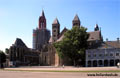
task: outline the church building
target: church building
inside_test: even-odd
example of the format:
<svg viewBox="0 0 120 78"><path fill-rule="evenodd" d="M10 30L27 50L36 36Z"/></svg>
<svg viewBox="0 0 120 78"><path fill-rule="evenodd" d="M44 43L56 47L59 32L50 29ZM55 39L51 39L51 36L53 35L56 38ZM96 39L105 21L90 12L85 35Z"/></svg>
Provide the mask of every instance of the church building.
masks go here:
<svg viewBox="0 0 120 78"><path fill-rule="evenodd" d="M44 12L43 10L42 13L40 17L39 18L38 22L38 26L37 28L33 30L33 47L32 49L28 48L25 44L21 39L17 38L14 44L9 48L9 52L10 62L13 62L15 66L16 65L30 65L53 66L60 66L64 64L65 65L71 65L71 64L68 58L61 59L58 55L58 54L54 46L53 47L53 43L61 41L65 37L64 34L64 33L69 30L65 27L60 33L60 23L58 19L56 17L51 26L52 30L52 34L50 37L50 32L47 28L47 23ZM105 66L115 66L120 60L120 42L118 38L117 42L115 41L103 41L103 36L102 36L100 27L96 23L94 30L90 32L86 32L89 34L89 37L87 41L89 45L87 50L86 51L85 56L86 67L90 67ZM76 14L72 21L72 27L77 26L78 26L79 29L81 26L81 22L77 14ZM106 47L107 45L107 49ZM112 64L113 63L115 64Z"/></svg>

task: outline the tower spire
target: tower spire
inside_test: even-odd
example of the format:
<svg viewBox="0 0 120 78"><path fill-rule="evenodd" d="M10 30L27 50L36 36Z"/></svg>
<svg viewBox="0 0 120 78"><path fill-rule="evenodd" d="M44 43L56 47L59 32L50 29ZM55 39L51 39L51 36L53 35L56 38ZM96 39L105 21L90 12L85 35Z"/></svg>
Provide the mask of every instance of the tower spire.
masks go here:
<svg viewBox="0 0 120 78"><path fill-rule="evenodd" d="M42 12L41 16L45 17L43 16L46 16L44 14L44 10L42 10Z"/></svg>
<svg viewBox="0 0 120 78"><path fill-rule="evenodd" d="M44 10L42 10L42 13L40 17L39 18L39 29L46 29L46 18L45 17Z"/></svg>
<svg viewBox="0 0 120 78"><path fill-rule="evenodd" d="M76 14L72 22L73 23L73 27L76 26L80 27L80 20L77 14Z"/></svg>
<svg viewBox="0 0 120 78"><path fill-rule="evenodd" d="M59 24L59 22L57 18L57 16L53 22L53 24Z"/></svg>
<svg viewBox="0 0 120 78"><path fill-rule="evenodd" d="M99 27L97 23L96 24L94 30L95 31L99 31Z"/></svg>

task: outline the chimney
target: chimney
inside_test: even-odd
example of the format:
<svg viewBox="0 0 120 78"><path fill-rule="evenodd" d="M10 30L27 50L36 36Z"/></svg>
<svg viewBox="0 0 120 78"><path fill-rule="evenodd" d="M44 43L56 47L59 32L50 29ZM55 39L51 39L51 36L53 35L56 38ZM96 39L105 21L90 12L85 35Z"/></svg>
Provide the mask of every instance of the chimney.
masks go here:
<svg viewBox="0 0 120 78"><path fill-rule="evenodd" d="M119 43L119 38L117 38L117 42Z"/></svg>

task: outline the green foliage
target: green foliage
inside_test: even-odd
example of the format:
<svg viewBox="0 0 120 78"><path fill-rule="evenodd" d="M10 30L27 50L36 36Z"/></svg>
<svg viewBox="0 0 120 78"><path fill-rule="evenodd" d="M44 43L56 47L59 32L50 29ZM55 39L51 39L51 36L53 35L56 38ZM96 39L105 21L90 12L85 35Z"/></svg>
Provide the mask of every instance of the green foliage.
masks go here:
<svg viewBox="0 0 120 78"><path fill-rule="evenodd" d="M84 60L85 56L85 50L87 47L87 40L89 36L87 32L86 33L87 29L83 27L80 27L80 28L76 26L74 27L70 30L68 30L68 31L64 33L64 37L62 41L54 43L54 45L60 57L63 58L65 56L69 57L74 63L80 60Z"/></svg>
<svg viewBox="0 0 120 78"><path fill-rule="evenodd" d="M6 56L4 52L0 50L0 64L5 62L6 60Z"/></svg>
<svg viewBox="0 0 120 78"><path fill-rule="evenodd" d="M6 55L7 54L9 54L9 49L7 47L5 50Z"/></svg>

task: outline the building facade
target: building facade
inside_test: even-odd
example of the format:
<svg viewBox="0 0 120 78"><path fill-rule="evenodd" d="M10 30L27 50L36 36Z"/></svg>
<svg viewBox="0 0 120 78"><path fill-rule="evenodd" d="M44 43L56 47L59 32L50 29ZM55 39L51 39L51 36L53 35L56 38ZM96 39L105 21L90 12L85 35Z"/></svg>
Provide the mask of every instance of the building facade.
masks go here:
<svg viewBox="0 0 120 78"><path fill-rule="evenodd" d="M86 67L97 67L112 66L117 66L117 63L120 62L120 44L119 40L115 41L108 41L101 44L102 45L98 47L95 49L90 49L86 50Z"/></svg>
<svg viewBox="0 0 120 78"><path fill-rule="evenodd" d="M50 31L45 27L47 27L45 15L43 10L42 12L42 15L39 17L38 28L34 29L33 32L33 49L28 48L25 44L21 39L17 38L15 42L11 47L10 45L9 52L10 63L11 63L16 66L27 65L43 65L56 66L60 66L64 64L65 65L71 65L71 64L68 58L61 59L58 55L58 54L54 46L53 47L53 43L61 41L64 37L64 33L69 30L65 27L60 33L60 24L57 18L54 20L51 27L52 27L52 36L50 36ZM86 51L85 55L86 67L90 67L105 66L115 66L120 60L120 45L119 38L116 43L116 41L108 41L104 42L103 39L100 28L99 28L98 24L96 24L94 29L95 30L91 32L87 32L89 35L88 41L87 39L89 45L87 50ZM81 27L81 22L78 16L79 15L75 15L75 16L72 21L72 27L76 26ZM107 49L106 47L107 45Z"/></svg>
<svg viewBox="0 0 120 78"><path fill-rule="evenodd" d="M15 42L11 47L10 45L9 52L9 57L10 65L13 66L17 66L32 65L39 65L39 58L40 52L39 51L28 48L27 47L23 41L19 38L17 38Z"/></svg>

